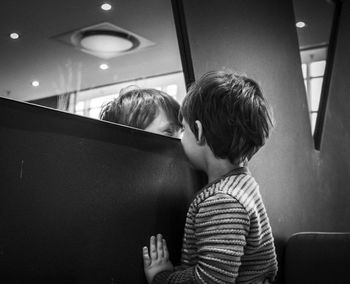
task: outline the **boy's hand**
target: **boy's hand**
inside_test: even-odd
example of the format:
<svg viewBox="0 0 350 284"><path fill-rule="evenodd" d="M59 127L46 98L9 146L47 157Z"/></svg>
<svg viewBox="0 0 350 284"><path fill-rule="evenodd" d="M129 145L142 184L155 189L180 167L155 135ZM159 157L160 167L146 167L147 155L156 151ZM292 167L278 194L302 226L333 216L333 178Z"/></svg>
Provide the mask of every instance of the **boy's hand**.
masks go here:
<svg viewBox="0 0 350 284"><path fill-rule="evenodd" d="M173 271L173 266L169 259L169 254L166 243L165 239L163 239L161 234L158 234L157 237L151 236L150 241L150 253L147 247L143 247L143 252L144 270L147 281L150 283L153 281L154 276L158 273L162 271Z"/></svg>

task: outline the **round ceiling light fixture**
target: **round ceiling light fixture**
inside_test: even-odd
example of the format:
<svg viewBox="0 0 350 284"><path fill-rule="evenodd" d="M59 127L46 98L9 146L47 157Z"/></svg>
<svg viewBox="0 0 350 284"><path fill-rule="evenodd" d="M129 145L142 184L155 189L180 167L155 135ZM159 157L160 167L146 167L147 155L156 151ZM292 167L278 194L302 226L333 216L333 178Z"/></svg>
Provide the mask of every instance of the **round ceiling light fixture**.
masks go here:
<svg viewBox="0 0 350 284"><path fill-rule="evenodd" d="M112 6L108 3L104 3L101 5L101 9L105 11L108 11L112 9Z"/></svg>
<svg viewBox="0 0 350 284"><path fill-rule="evenodd" d="M86 30L78 33L73 36L72 41L76 46L90 53L101 57L108 58L113 56L116 54L125 52L130 51L138 47L140 44L139 40L135 37L131 35L121 31L105 30Z"/></svg>
<svg viewBox="0 0 350 284"><path fill-rule="evenodd" d="M100 64L99 68L102 70L106 70L110 68L109 67L107 64L103 63L104 64Z"/></svg>
<svg viewBox="0 0 350 284"><path fill-rule="evenodd" d="M38 87L40 85L39 81L35 80L31 82L31 85L34 87Z"/></svg>
<svg viewBox="0 0 350 284"><path fill-rule="evenodd" d="M296 23L296 27L301 28L302 28L306 27L306 23L302 21L300 21Z"/></svg>
<svg viewBox="0 0 350 284"><path fill-rule="evenodd" d="M12 33L10 33L9 37L12 39L16 40L17 39L20 37L18 33L14 32Z"/></svg>

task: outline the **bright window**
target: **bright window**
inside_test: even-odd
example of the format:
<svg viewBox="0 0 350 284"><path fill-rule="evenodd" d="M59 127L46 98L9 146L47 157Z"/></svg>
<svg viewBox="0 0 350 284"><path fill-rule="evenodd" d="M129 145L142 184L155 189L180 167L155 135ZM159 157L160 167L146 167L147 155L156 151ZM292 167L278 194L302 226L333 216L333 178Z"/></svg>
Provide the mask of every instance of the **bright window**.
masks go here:
<svg viewBox="0 0 350 284"><path fill-rule="evenodd" d="M165 92L172 96L180 103L181 103L186 93L186 89L185 85L183 72L177 72L175 73L167 74L146 78L137 79L132 81L124 82L106 86L99 87L82 91L76 93L74 113L98 119L103 106L118 96L121 90L126 87L133 86L137 86L141 88L154 88Z"/></svg>
<svg viewBox="0 0 350 284"><path fill-rule="evenodd" d="M303 75L307 98L311 127L312 134L314 134L317 117L322 89L323 79L325 69L326 61L326 48L321 48L301 51L302 67L301 65Z"/></svg>

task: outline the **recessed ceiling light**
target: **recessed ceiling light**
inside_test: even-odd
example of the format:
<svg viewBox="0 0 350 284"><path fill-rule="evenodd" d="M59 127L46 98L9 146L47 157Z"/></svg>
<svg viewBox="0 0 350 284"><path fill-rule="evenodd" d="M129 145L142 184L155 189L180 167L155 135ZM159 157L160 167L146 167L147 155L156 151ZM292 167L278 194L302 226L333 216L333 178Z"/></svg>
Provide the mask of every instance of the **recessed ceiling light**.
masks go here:
<svg viewBox="0 0 350 284"><path fill-rule="evenodd" d="M33 87L38 87L40 85L39 81L32 81L32 83L31 83Z"/></svg>
<svg viewBox="0 0 350 284"><path fill-rule="evenodd" d="M300 28L304 28L306 26L305 22L300 21L296 23L296 27Z"/></svg>
<svg viewBox="0 0 350 284"><path fill-rule="evenodd" d="M9 35L11 39L18 39L19 38L19 34L14 32Z"/></svg>
<svg viewBox="0 0 350 284"><path fill-rule="evenodd" d="M109 68L110 67L106 64L101 64L99 67L100 69L105 70Z"/></svg>
<svg viewBox="0 0 350 284"><path fill-rule="evenodd" d="M105 3L101 5L101 9L107 11L111 10L112 8L112 7L109 3Z"/></svg>

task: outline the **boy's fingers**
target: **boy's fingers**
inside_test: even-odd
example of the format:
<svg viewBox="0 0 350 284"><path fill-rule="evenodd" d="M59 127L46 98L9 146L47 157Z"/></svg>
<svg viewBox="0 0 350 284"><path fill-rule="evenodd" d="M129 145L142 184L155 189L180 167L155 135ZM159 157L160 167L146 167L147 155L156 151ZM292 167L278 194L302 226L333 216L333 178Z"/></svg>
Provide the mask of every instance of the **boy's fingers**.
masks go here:
<svg viewBox="0 0 350 284"><path fill-rule="evenodd" d="M144 247L143 248L143 255L144 267L146 268L151 264L151 260L148 252L148 248L146 246Z"/></svg>
<svg viewBox="0 0 350 284"><path fill-rule="evenodd" d="M157 237L157 253L159 257L164 257L163 246L163 241L162 241L163 239L161 234L158 234Z"/></svg>
<svg viewBox="0 0 350 284"><path fill-rule="evenodd" d="M150 256L152 260L158 259L157 258L157 252L156 241L154 236L151 236L150 241Z"/></svg>
<svg viewBox="0 0 350 284"><path fill-rule="evenodd" d="M169 254L167 246L166 241L165 239L161 240L163 241L163 247L164 257L167 261L169 258Z"/></svg>

